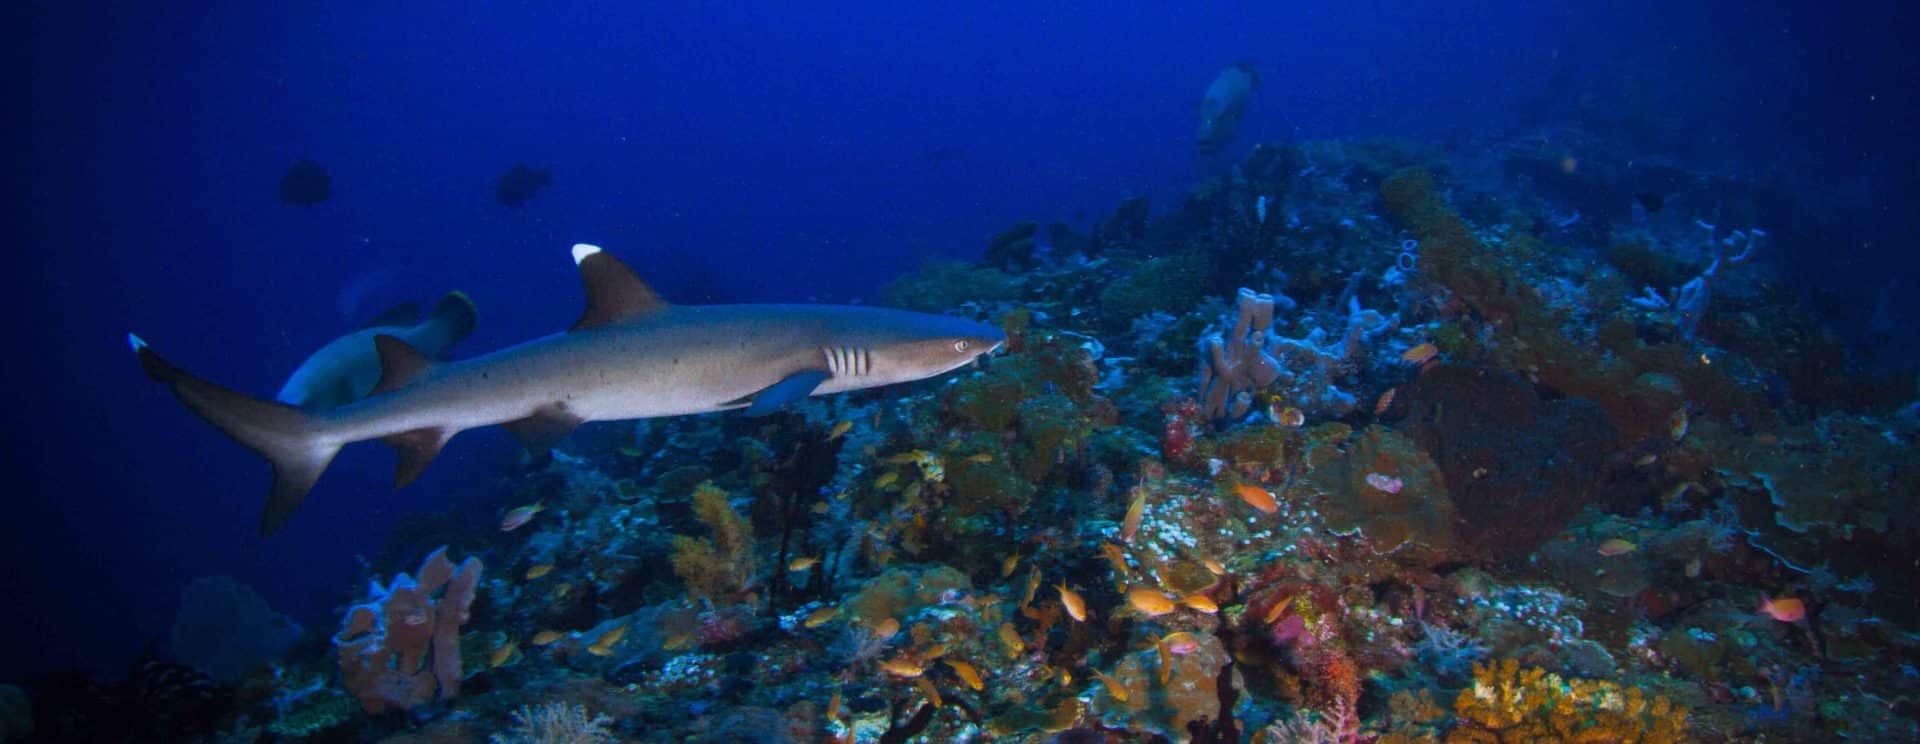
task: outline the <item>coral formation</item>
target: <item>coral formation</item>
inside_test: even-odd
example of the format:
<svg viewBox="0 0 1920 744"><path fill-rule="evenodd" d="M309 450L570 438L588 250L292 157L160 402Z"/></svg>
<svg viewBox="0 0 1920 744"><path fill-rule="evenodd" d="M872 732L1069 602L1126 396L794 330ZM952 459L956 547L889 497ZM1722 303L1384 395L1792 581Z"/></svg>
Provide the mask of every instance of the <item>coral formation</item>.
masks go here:
<svg viewBox="0 0 1920 744"><path fill-rule="evenodd" d="M1275 297L1242 288L1236 299L1236 314L1202 339L1199 396L1211 416L1232 420L1242 419L1253 409L1254 393L1263 393L1278 406L1296 407L1310 417L1339 417L1356 407L1356 395L1339 387L1356 373L1366 357L1368 341L1393 327L1393 320L1360 306L1357 297L1349 298L1338 336L1331 339L1328 330L1316 326L1300 339L1281 336L1274 324Z"/></svg>
<svg viewBox="0 0 1920 744"><path fill-rule="evenodd" d="M235 683L246 673L267 665L284 653L301 634L301 627L291 619L273 610L255 590L228 575L195 579L183 592L171 632L171 650L178 659L223 683Z"/></svg>
<svg viewBox="0 0 1920 744"><path fill-rule="evenodd" d="M1687 710L1658 695L1650 699L1638 688L1623 688L1611 682L1561 678L1537 668L1521 669L1517 661L1511 658L1495 664L1475 665L1473 685L1458 696L1454 708L1460 722L1448 735L1447 742L1615 742L1655 744L1676 744L1687 741Z"/></svg>
<svg viewBox="0 0 1920 744"><path fill-rule="evenodd" d="M456 567L440 548L429 555L414 575L398 574L385 587L373 581L368 602L348 609L341 631L334 636L344 688L371 714L392 708L409 709L434 700L447 700L457 696L462 675L460 628L469 620L469 611L481 579L482 563L471 556Z"/></svg>
<svg viewBox="0 0 1920 744"><path fill-rule="evenodd" d="M758 567L754 551L752 527L730 504L727 492L709 483L703 483L694 489L691 499L694 514L709 531L709 537L701 538L680 535L673 537L671 562L674 572L685 582L688 597L712 604L725 605L750 597L756 586Z"/></svg>

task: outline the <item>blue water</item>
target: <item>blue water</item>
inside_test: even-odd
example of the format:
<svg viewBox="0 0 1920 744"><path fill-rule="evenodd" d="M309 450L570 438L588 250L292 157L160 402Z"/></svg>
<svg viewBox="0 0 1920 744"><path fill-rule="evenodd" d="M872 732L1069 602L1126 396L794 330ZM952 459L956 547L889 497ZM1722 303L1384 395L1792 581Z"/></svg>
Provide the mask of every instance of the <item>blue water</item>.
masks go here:
<svg viewBox="0 0 1920 744"><path fill-rule="evenodd" d="M1788 173L1827 185L1843 230L1787 249L1836 331L1864 339L1876 289L1901 276L1893 307L1912 319L1915 172L1912 11L1895 2L1824 4L1534 2L1253 4L1176 9L1164 3L986 4L903 10L898 3L710 3L699 9L590 4L343 3L291 10L264 3L169 6L46 4L13 10L28 31L28 151L15 163L26 235L13 254L25 286L12 297L10 465L27 487L11 489L4 518L0 682L63 666L115 672L169 626L180 590L195 576L232 573L311 626L323 627L402 514L459 508L519 455L497 430L461 435L417 486L389 490L390 456L379 447L350 447L288 527L267 540L255 535L268 468L185 412L139 372L122 339L132 329L190 369L243 390L268 394L310 350L392 302L466 290L481 308L479 331L454 353L474 354L565 327L581 301L567 245L594 241L624 256L670 299L687 302L874 301L878 286L932 257L976 258L989 235L1022 218L1091 225L1125 197L1147 194L1162 211L1222 165L1193 154L1195 103L1216 70L1244 60L1265 78L1228 162L1257 142L1383 135L1436 139L1510 131L1525 99L1567 100L1576 84L1613 81L1672 119L1675 149L1747 173ZM331 200L303 209L278 202L279 175L300 157L323 162L335 182ZM520 210L494 202L494 180L515 161L552 169L554 182ZM1910 321L1877 342L1883 359L1912 354Z"/></svg>

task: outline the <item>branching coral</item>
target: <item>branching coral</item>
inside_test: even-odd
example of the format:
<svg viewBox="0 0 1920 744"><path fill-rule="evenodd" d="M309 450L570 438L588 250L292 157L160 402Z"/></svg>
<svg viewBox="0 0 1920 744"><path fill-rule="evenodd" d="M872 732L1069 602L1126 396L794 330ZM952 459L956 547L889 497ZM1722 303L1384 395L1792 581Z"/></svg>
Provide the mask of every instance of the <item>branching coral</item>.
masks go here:
<svg viewBox="0 0 1920 744"><path fill-rule="evenodd" d="M691 499L695 515L712 533L707 539L676 535L672 541L671 563L676 574L685 582L688 596L714 604L730 604L747 598L752 593L758 568L753 550L752 525L730 505L725 491L709 483L703 483L695 489Z"/></svg>
<svg viewBox="0 0 1920 744"><path fill-rule="evenodd" d="M472 556L456 567L446 558L444 546L430 554L415 575L398 574L386 588L374 581L369 602L349 608L342 630L332 639L338 651L343 683L369 713L379 713L391 707L408 709L433 700L447 700L457 696L462 667L459 646L459 628L466 623L482 572L482 563Z"/></svg>
<svg viewBox="0 0 1920 744"><path fill-rule="evenodd" d="M1648 744L1686 741L1686 710L1663 697L1648 698L1639 689L1624 689L1612 682L1579 679L1567 680L1537 668L1520 669L1517 660L1508 659L1496 664L1474 665L1474 686L1462 691L1454 706L1460 723L1448 734L1447 742L1496 743L1551 741L1572 742L1642 742Z"/></svg>

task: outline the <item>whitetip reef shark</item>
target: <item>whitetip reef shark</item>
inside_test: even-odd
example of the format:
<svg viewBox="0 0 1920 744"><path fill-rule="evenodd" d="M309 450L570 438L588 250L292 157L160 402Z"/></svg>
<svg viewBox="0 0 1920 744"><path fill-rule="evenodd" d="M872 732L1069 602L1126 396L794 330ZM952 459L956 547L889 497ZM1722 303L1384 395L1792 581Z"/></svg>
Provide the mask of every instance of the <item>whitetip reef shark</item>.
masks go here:
<svg viewBox="0 0 1920 744"><path fill-rule="evenodd" d="M684 415L744 408L749 416L764 415L801 398L931 378L958 368L1002 346L1006 336L994 326L960 318L870 307L822 305L668 305L620 260L592 245L578 244L571 250L586 289L586 310L571 329L467 360L436 364L398 337L375 336L383 372L370 397L335 409L313 412L250 396L198 377L167 361L134 333L128 340L147 375L167 385L191 411L272 463L274 475L260 534L272 533L297 508L343 445L377 438L399 451L396 488L414 480L456 432L501 423L532 451L546 451L582 422Z"/></svg>

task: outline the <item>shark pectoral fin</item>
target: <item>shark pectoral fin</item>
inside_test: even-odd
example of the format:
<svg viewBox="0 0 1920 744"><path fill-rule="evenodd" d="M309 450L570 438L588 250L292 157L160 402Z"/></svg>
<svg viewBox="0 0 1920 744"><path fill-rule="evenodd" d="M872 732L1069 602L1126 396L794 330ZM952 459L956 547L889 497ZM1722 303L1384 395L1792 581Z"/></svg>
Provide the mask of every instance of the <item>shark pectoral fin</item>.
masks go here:
<svg viewBox="0 0 1920 744"><path fill-rule="evenodd" d="M570 330L577 331L613 324L666 310L667 304L624 263L594 245L576 244L572 249L586 292L586 309Z"/></svg>
<svg viewBox="0 0 1920 744"><path fill-rule="evenodd" d="M401 488L413 482L437 455L452 435L447 430L435 428L422 428L382 437L383 442L395 448L399 456L395 479L395 488Z"/></svg>
<svg viewBox="0 0 1920 744"><path fill-rule="evenodd" d="M823 382L830 376L826 370L805 370L791 375L751 396L735 403L751 400L751 404L743 414L749 417L765 416L790 403L806 398Z"/></svg>
<svg viewBox="0 0 1920 744"><path fill-rule="evenodd" d="M503 427L516 437L528 451L538 454L546 453L581 423L582 419L560 404L552 404L539 409L531 416L504 423Z"/></svg>
<svg viewBox="0 0 1920 744"><path fill-rule="evenodd" d="M370 328L383 327L406 327L418 324L421 320L421 309L418 303L411 301L404 301L387 309L360 327L362 330Z"/></svg>
<svg viewBox="0 0 1920 744"><path fill-rule="evenodd" d="M398 337L382 334L373 337L382 368L381 378L369 395L378 395L403 387L431 367L430 359Z"/></svg>

